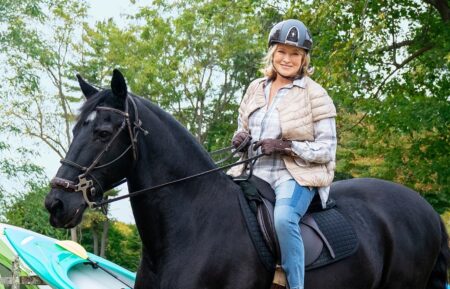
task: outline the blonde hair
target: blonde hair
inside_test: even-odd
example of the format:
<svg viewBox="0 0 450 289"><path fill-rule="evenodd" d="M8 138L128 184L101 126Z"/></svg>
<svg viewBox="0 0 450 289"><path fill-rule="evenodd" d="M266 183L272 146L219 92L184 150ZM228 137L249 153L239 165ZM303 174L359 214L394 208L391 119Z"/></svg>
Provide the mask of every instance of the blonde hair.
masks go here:
<svg viewBox="0 0 450 289"><path fill-rule="evenodd" d="M261 71L265 76L272 80L276 78L277 74L276 70L273 65L273 56L279 44L275 44L270 47L267 52L263 60L263 67ZM295 78L300 78L304 76L309 76L313 74L314 68L310 66L310 55L305 50L301 48L297 48L298 51L303 57L301 66Z"/></svg>

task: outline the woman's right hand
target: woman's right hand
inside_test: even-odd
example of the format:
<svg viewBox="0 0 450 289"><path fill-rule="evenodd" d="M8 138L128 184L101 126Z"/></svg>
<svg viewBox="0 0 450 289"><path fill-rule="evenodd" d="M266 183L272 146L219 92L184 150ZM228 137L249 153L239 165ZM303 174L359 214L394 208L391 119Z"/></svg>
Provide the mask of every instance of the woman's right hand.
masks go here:
<svg viewBox="0 0 450 289"><path fill-rule="evenodd" d="M248 139L246 143L239 151L242 152L247 150L250 145L251 135L248 133L244 131L238 133L233 137L232 141L232 144L235 149L237 149Z"/></svg>

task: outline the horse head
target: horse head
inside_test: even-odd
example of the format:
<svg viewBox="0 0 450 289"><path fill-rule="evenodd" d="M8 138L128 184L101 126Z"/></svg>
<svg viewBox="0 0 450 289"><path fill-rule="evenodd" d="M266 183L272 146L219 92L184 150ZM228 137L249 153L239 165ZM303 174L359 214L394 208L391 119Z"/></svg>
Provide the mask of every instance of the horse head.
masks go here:
<svg viewBox="0 0 450 289"><path fill-rule="evenodd" d="M70 228L80 224L84 212L87 207L92 207L104 198L104 193L111 188L111 184L118 182L125 177L136 155L136 150L135 146L136 132L135 120L130 118L128 107L133 102L128 95L126 82L120 71L114 70L111 82L111 89L98 89L89 84L78 75L77 76L80 87L86 99L73 130L73 139L66 156L51 183L51 189L45 200L45 205L50 214L50 222L53 227Z"/></svg>

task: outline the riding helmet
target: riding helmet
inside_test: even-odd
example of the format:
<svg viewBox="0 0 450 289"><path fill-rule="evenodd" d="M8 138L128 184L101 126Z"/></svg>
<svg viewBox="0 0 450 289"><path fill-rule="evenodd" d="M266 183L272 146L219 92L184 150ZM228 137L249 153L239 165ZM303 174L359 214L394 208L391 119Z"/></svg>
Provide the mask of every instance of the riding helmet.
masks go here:
<svg viewBox="0 0 450 289"><path fill-rule="evenodd" d="M306 50L308 53L312 48L312 38L310 32L307 28L300 20L290 19L277 23L271 30L269 35L268 44L269 47L276 43L280 43L294 46Z"/></svg>

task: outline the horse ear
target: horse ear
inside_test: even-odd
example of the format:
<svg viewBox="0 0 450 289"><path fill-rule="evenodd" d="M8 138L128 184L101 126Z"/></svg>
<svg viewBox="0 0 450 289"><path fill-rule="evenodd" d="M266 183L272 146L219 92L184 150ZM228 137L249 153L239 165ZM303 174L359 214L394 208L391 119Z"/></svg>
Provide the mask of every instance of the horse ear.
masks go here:
<svg viewBox="0 0 450 289"><path fill-rule="evenodd" d="M123 75L122 74L118 69L114 69L112 78L111 83L111 87L113 94L120 98L121 98L125 99L127 95L127 87L126 82Z"/></svg>
<svg viewBox="0 0 450 289"><path fill-rule="evenodd" d="M93 95L97 93L100 91L88 83L82 78L80 74L76 74L79 84L83 94L87 99L91 97Z"/></svg>

